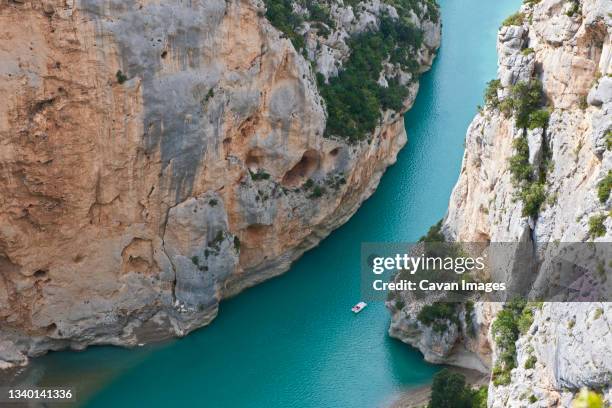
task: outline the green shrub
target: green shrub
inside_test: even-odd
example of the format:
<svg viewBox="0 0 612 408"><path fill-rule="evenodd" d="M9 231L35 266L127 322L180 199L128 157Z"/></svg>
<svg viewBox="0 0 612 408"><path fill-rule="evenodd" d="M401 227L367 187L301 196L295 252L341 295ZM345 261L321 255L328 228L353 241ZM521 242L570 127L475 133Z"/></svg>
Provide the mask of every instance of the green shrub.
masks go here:
<svg viewBox="0 0 612 408"><path fill-rule="evenodd" d="M598 183L598 198L601 203L606 203L610 195L612 187L612 171L608 171L608 173L606 177Z"/></svg>
<svg viewBox="0 0 612 408"><path fill-rule="evenodd" d="M526 369L532 369L534 368L537 361L537 359L535 356L531 355L532 356L529 356L525 362L524 367Z"/></svg>
<svg viewBox="0 0 612 408"><path fill-rule="evenodd" d="M431 391L431 398L427 408L467 408L478 407L478 405L473 405L475 401L480 404L483 393L479 390L474 393L466 383L465 377L459 373L455 373L447 369L443 369L434 375Z"/></svg>
<svg viewBox="0 0 612 408"><path fill-rule="evenodd" d="M445 321L448 320L456 324L460 323L459 322L456 310L456 305L453 303L445 303L437 302L430 305L424 306L417 315L417 319L422 323L428 326L430 326L437 321L441 320Z"/></svg>
<svg viewBox="0 0 612 408"><path fill-rule="evenodd" d="M523 334L527 333L532 324L534 320L534 311L532 305L528 305L524 307L518 319L517 324L520 333Z"/></svg>
<svg viewBox="0 0 612 408"><path fill-rule="evenodd" d="M419 64L416 59L416 52L422 44L423 32L410 21L413 10L419 15L423 14L418 2L411 0L392 0L391 3L396 9L400 18L395 19L383 14L380 18L379 31L366 31L353 36L346 42L350 49L350 55L338 76L330 79L326 85L323 75L317 72L317 82L319 91L325 102L328 117L325 135L342 137L354 142L365 139L376 127L381 117L381 110L391 109L397 111L402 111L404 101L408 94L408 86L400 84L397 78L388 80L388 87L382 87L378 83L383 61L399 64L404 71L412 73L415 80L418 75ZM288 37L298 51L304 47L304 37L297 32L304 22L303 17L293 12L293 0L265 0L266 16L271 23ZM327 5L313 0L301 0L297 3L308 10L307 20L324 36L330 35L328 27L334 28L334 23ZM425 17L435 21L439 18L438 6L434 0L426 0ZM348 0L344 3L356 7L359 0Z"/></svg>
<svg viewBox="0 0 612 408"><path fill-rule="evenodd" d="M328 112L326 136L341 136L353 141L363 140L377 125L381 116L381 110L390 109L401 110L404 98L408 95L407 88L394 79L390 81L387 88L380 86L378 80L384 62L388 57L392 63L398 63L406 70L416 74L418 66L414 59L414 50L420 47L422 40L422 32L410 23L402 19L394 20L387 16L382 16L379 32L365 32L357 35L348 42L351 54L342 71L338 76L330 79L328 84L322 84L321 94L325 100Z"/></svg>
<svg viewBox="0 0 612 408"><path fill-rule="evenodd" d="M511 372L507 370L502 369L500 365L496 365L493 367L492 376L492 380L494 385L497 386L506 385L510 384L511 380Z"/></svg>
<svg viewBox="0 0 612 408"><path fill-rule="evenodd" d="M603 236L606 234L606 228L604 222L607 217L605 214L601 214L590 217L588 224L589 228L589 233L591 238L595 238Z"/></svg>
<svg viewBox="0 0 612 408"><path fill-rule="evenodd" d="M538 400L536 396L532 394L529 398L529 402L533 404L537 402Z"/></svg>
<svg viewBox="0 0 612 408"><path fill-rule="evenodd" d="M533 176L533 169L529 162L529 148L527 138L523 136L516 138L513 142L513 146L515 150L515 154L509 158L509 168L515 182L519 184L524 181L530 181Z"/></svg>
<svg viewBox="0 0 612 408"><path fill-rule="evenodd" d="M309 13L309 19L315 21L322 23L335 30L335 21L331 17L329 7L325 5L322 5L316 2L311 0L306 2L306 7Z"/></svg>
<svg viewBox="0 0 612 408"><path fill-rule="evenodd" d="M499 79L495 79L488 82L485 90L484 99L486 105L495 108L499 106L498 91L501 87L501 82Z"/></svg>
<svg viewBox="0 0 612 408"><path fill-rule="evenodd" d="M325 191L326 192L325 188L318 185L315 185L312 192L308 197L308 198L312 199L319 198L324 195Z"/></svg>
<svg viewBox="0 0 612 408"><path fill-rule="evenodd" d="M211 199L212 200L209 200L208 204L210 205L208 206L215 207L218 203L219 202L215 199Z"/></svg>
<svg viewBox="0 0 612 408"><path fill-rule="evenodd" d="M576 397L572 402L572 408L600 408L609 407L609 405L604 405L604 400L601 395L596 392L590 390L585 387L580 391Z"/></svg>
<svg viewBox="0 0 612 408"><path fill-rule="evenodd" d="M605 135L606 149L608 150L612 149L612 129L611 129L607 131Z"/></svg>
<svg viewBox="0 0 612 408"><path fill-rule="evenodd" d="M526 56L531 54L534 53L534 49L532 48L526 48L522 50L521 51L522 55Z"/></svg>
<svg viewBox="0 0 612 408"><path fill-rule="evenodd" d="M293 12L293 0L266 0L266 16L272 25L285 34L292 42L296 50L300 50L304 45L304 38L296 32L303 22L303 18Z"/></svg>
<svg viewBox="0 0 612 408"><path fill-rule="evenodd" d="M313 187L315 183L314 182L311 178L307 179L305 183L304 183L302 187L306 190L307 190Z"/></svg>
<svg viewBox="0 0 612 408"><path fill-rule="evenodd" d="M128 77L120 70L119 69L116 73L116 78L118 83L121 84L122 84L128 80Z"/></svg>
<svg viewBox="0 0 612 408"><path fill-rule="evenodd" d="M447 323L439 321L435 321L431 326L433 331L437 333L442 334L448 331L448 327Z"/></svg>
<svg viewBox="0 0 612 408"><path fill-rule="evenodd" d="M235 250L238 251L240 251L241 244L240 240L238 236L235 236L233 240Z"/></svg>
<svg viewBox="0 0 612 408"><path fill-rule="evenodd" d="M527 128L529 125L530 114L534 112L542 105L544 94L542 84L539 80L533 79L528 82L519 82L512 87L510 93L511 106L514 113L517 128Z"/></svg>
<svg viewBox="0 0 612 408"><path fill-rule="evenodd" d="M208 246L218 251L220 249L220 245L224 239L224 234L222 230L219 230L211 242L209 242Z"/></svg>
<svg viewBox="0 0 612 408"><path fill-rule="evenodd" d="M488 392L488 388L485 384L476 390L472 391L472 401L471 408L487 408Z"/></svg>
<svg viewBox="0 0 612 408"><path fill-rule="evenodd" d="M207 93L202 102L203 105L207 103L210 99L214 97L214 90L212 87Z"/></svg>
<svg viewBox="0 0 612 408"><path fill-rule="evenodd" d="M508 17L503 21L502 26L519 26L523 24L525 15L522 13L518 12Z"/></svg>
<svg viewBox="0 0 612 408"><path fill-rule="evenodd" d="M522 189L519 195L523 203L522 216L529 216L536 217L542 205L546 199L545 185L541 183L537 182L531 184L527 187Z"/></svg>
<svg viewBox="0 0 612 408"><path fill-rule="evenodd" d="M550 114L547 109L539 109L529 114L528 127L531 130L538 128L546 128L548 125Z"/></svg>
<svg viewBox="0 0 612 408"><path fill-rule="evenodd" d="M444 236L441 231L442 225L443 220L440 220L434 225L429 229L426 235L421 237L418 242L445 242L446 240Z"/></svg>
<svg viewBox="0 0 612 408"><path fill-rule="evenodd" d="M571 17L580 12L580 4L578 0L572 0L572 5L571 7L566 13L567 16Z"/></svg>
<svg viewBox="0 0 612 408"><path fill-rule="evenodd" d="M254 173L249 170L250 175L252 180L255 181L267 180L270 179L270 174L266 172L266 171L262 169L258 169L256 173Z"/></svg>
<svg viewBox="0 0 612 408"><path fill-rule="evenodd" d="M499 352L497 360L492 373L492 377L494 385L506 385L510 383L512 369L516 368L516 343L521 333L521 329L525 330L525 326L529 327L532 323L526 324L533 319L533 314L525 311L526 308L533 308L538 306L534 304L528 304L525 300L519 299L515 299L505 304L503 308L498 314L491 327L491 331L495 342Z"/></svg>
<svg viewBox="0 0 612 408"><path fill-rule="evenodd" d="M581 110L585 110L588 108L587 95L581 95L579 99L579 107Z"/></svg>

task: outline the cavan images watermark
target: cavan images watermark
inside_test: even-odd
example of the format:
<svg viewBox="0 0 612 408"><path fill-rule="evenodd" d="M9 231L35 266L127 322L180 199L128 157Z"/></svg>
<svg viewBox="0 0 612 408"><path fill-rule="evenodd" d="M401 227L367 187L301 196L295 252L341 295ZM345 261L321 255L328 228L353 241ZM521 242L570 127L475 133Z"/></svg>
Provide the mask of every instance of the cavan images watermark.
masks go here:
<svg viewBox="0 0 612 408"><path fill-rule="evenodd" d="M559 243L555 242L539 244L527 243L469 243L420 242L416 243L363 243L361 250L361 290L364 301L386 301L400 296L409 301L461 302L471 300L501 302L517 299L532 301L567 302L589 302L612 301L612 243Z"/></svg>

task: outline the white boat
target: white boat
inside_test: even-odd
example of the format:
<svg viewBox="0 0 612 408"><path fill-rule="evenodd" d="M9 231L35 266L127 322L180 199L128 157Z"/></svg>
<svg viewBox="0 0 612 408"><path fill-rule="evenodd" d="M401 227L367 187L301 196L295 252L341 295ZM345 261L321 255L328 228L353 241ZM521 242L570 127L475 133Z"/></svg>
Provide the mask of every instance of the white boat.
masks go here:
<svg viewBox="0 0 612 408"><path fill-rule="evenodd" d="M353 306L351 310L355 313L358 313L362 311L367 305L368 304L362 301L360 302L354 306Z"/></svg>

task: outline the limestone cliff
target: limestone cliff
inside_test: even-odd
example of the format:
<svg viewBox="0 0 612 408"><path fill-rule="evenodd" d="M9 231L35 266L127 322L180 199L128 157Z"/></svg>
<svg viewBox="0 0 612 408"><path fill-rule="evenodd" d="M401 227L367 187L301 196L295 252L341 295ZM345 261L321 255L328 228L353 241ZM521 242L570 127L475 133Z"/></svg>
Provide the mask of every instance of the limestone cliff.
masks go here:
<svg viewBox="0 0 612 408"><path fill-rule="evenodd" d="M319 32L305 20L299 35L307 44L299 49L267 20L265 3L253 0L152 1L80 0L0 0L0 209L0 368L27 363L27 358L63 348L81 349L92 344L128 345L185 334L212 321L220 300L287 270L292 262L349 218L376 187L381 176L407 140L401 114L411 106L418 88L417 76L404 73L388 60L380 78L381 87L401 73L407 92L399 109L385 109L367 140L353 141L325 134L328 115L315 78L319 72L327 79L337 75L352 50L342 47L354 33L377 30L383 12L393 21L395 7L376 0L343 6L341 2L324 2L337 26L326 38L345 51L335 56L327 55ZM439 44L440 23L428 17L437 11L431 1L415 2L412 25L424 39L413 51L420 72L427 69Z"/></svg>
<svg viewBox="0 0 612 408"><path fill-rule="evenodd" d="M491 82L486 93L486 104L475 117L467 132L462 170L441 229L447 239L465 242L519 242L535 244L546 242L609 242L612 238L609 191L612 166L612 3L604 0L542 0L525 2L520 11L505 22L498 34L498 79ZM610 303L546 303L541 307L533 307L533 322L516 343L515 366L504 379L496 368L488 391L490 407L569 406L574 395L582 386L598 390L611 402L612 361L609 357L612 350L611 310ZM466 361L490 361L490 367L501 367L500 352L489 329L496 313L482 314L479 310L486 308L500 310L500 304L475 304L471 325L479 329L475 340L465 330L430 341L425 327L411 333L406 327L420 327L413 311L389 304L393 314L391 334L419 347L427 355L443 350L432 361L457 363L456 349L473 351L470 359L460 359L459 364L468 365ZM508 276L523 279L536 291L545 287L551 278L545 254L535 252L534 256L541 267L535 276ZM525 110L520 95L537 94L542 90L533 107ZM458 322L465 326L465 315L463 311Z"/></svg>

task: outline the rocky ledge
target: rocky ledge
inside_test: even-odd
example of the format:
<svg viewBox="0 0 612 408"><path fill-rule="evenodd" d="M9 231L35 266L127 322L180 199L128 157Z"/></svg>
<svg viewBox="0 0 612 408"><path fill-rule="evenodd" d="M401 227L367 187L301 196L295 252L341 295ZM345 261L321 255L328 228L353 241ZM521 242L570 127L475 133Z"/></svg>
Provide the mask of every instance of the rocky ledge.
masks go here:
<svg viewBox="0 0 612 408"><path fill-rule="evenodd" d="M185 334L210 322L216 316L220 300L287 270L293 261L349 218L376 187L386 167L392 164L406 140L402 114L411 106L418 88L418 74L429 68L441 36L437 7L432 1L304 1L208 0L202 1L0 0L0 110L0 321L0 368L26 364L28 358L59 349L82 349L91 344L131 345ZM367 115L349 116L328 97L348 86L342 72L363 73L352 59L354 42L377 40L381 30L401 42L380 47L373 67L381 67L367 100ZM345 121L353 134L344 134L329 124Z"/></svg>
<svg viewBox="0 0 612 408"><path fill-rule="evenodd" d="M447 240L466 242L521 242L536 248L539 242L609 242L612 238L611 198L612 174L612 3L604 0L535 0L525 2L520 11L507 19L498 32L498 78L490 82L485 95L485 103L468 128L461 174L452 194L447 215L438 230ZM586 387L601 394L608 404L612 401L612 359L611 307L609 303L509 303L505 305L481 303L457 306L450 310L443 310L437 326L428 326L418 319L420 309L433 305L409 306L403 295L388 302L392 315L390 334L420 349L429 361L491 369L488 407L567 407L580 389ZM527 282L536 292L546 287L552 272L545 253L535 252L531 255L541 267L535 275L520 276L512 264L507 271L509 280ZM508 329L513 334L505 337L503 329ZM443 325L449 329L436 331Z"/></svg>

